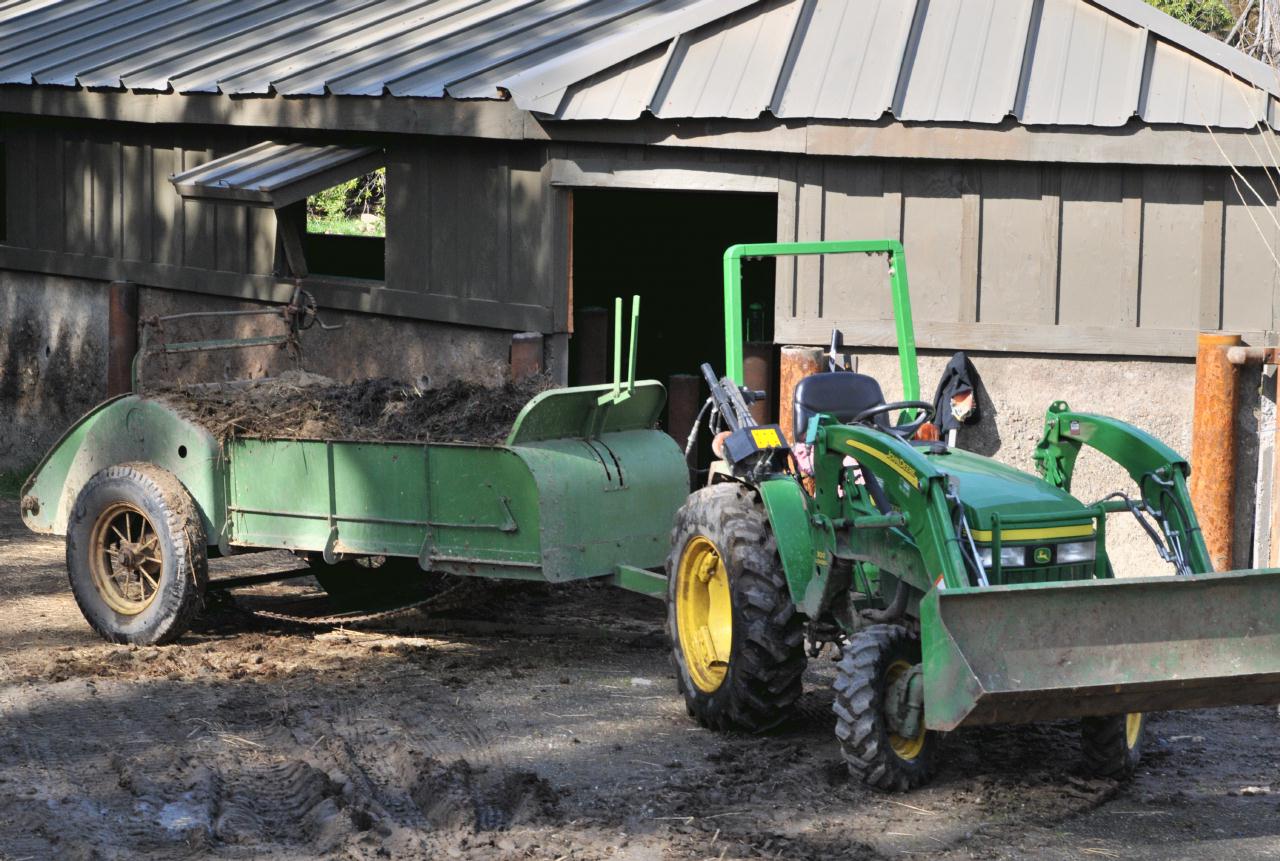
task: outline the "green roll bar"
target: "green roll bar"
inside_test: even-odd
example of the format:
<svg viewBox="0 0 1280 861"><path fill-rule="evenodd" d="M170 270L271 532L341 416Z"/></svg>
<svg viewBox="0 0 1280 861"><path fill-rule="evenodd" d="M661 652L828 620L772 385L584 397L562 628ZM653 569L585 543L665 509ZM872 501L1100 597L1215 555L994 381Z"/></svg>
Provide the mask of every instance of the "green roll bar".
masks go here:
<svg viewBox="0 0 1280 861"><path fill-rule="evenodd" d="M920 395L918 366L904 250L901 242L894 240L869 240L865 241L832 241L785 243L739 244L729 247L723 256L725 306L726 373L740 385L744 384L742 281L742 261L767 257L843 254L887 254L889 258L889 274L899 358L903 382L904 400L918 400Z"/></svg>

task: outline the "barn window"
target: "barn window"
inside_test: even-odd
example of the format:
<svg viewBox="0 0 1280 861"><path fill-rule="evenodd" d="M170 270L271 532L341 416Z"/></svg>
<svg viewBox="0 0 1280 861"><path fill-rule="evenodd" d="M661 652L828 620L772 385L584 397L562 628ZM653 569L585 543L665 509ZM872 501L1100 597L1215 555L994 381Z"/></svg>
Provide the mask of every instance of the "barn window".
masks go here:
<svg viewBox="0 0 1280 861"><path fill-rule="evenodd" d="M306 201L306 228L303 243L308 265L312 273L379 280L385 279L385 168L378 169L338 184L308 197Z"/></svg>
<svg viewBox="0 0 1280 861"><path fill-rule="evenodd" d="M385 271L385 221L377 213L385 188L382 168L385 156L380 148L264 142L171 177L174 187L184 198L271 208L277 215L277 275L297 277L333 277L383 280ZM377 184L376 202L368 186Z"/></svg>

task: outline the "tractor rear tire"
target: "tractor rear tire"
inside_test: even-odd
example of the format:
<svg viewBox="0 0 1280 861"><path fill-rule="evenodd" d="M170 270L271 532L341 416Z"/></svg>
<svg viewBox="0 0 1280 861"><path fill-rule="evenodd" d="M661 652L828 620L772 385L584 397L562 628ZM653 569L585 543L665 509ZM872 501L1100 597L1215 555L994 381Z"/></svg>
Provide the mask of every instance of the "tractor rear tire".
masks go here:
<svg viewBox="0 0 1280 861"><path fill-rule="evenodd" d="M902 738L890 730L885 713L885 695L896 675L920 662L921 650L919 637L899 625L874 625L857 632L844 647L837 671L833 709L837 717L836 733L851 776L876 789L888 792L901 792L921 786L931 779L936 768L938 733L922 728L914 738Z"/></svg>
<svg viewBox="0 0 1280 861"><path fill-rule="evenodd" d="M208 580L206 533L196 504L180 481L168 471L148 463L128 463L105 468L90 478L77 497L67 522L66 562L73 595L87 621L106 641L123 644L153 645L172 642L186 632L202 605Z"/></svg>
<svg viewBox="0 0 1280 861"><path fill-rule="evenodd" d="M801 694L806 661L803 621L792 602L770 523L754 490L735 482L724 482L694 492L677 514L666 570L668 578L668 630L679 685L690 715L711 729L762 732L777 726L791 714Z"/></svg>
<svg viewBox="0 0 1280 861"><path fill-rule="evenodd" d="M1144 714L1135 712L1125 715L1082 718L1081 723L1081 738L1082 758L1085 769L1092 776L1123 780L1132 777L1141 759L1143 734L1145 727Z"/></svg>

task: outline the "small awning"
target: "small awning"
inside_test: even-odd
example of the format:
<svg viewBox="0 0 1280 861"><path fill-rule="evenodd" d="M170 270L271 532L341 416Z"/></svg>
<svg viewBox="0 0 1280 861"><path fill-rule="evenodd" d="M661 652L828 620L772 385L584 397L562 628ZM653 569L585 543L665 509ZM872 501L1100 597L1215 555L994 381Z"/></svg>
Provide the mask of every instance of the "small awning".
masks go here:
<svg viewBox="0 0 1280 861"><path fill-rule="evenodd" d="M178 193L184 198L279 208L304 200L311 195L382 166L385 160L384 151L378 147L324 146L266 141L169 177Z"/></svg>

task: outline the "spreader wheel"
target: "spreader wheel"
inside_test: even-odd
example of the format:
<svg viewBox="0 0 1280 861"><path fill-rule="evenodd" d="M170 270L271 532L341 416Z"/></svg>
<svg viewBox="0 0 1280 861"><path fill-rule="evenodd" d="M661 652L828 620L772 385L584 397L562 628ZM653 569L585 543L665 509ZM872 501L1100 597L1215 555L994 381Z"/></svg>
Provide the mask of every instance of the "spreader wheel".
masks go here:
<svg viewBox="0 0 1280 861"><path fill-rule="evenodd" d="M90 625L109 642L153 645L170 642L184 634L200 607L207 582L206 536L196 505L181 483L171 473L150 464L136 463L111 466L95 474L82 489L69 516L66 544L67 567L74 597Z"/></svg>
<svg viewBox="0 0 1280 861"><path fill-rule="evenodd" d="M712 729L767 730L787 718L799 698L806 661L803 624L790 596L769 521L753 490L736 483L721 483L695 492L677 514L671 551L666 564L668 579L668 628L678 680L690 714Z"/></svg>
<svg viewBox="0 0 1280 861"><path fill-rule="evenodd" d="M919 638L899 625L874 625L856 633L845 646L837 670L833 708L837 717L836 731L850 774L872 787L885 791L905 791L926 783L932 777L936 764L937 734L924 728L923 708L912 708L912 703L919 704L919 695L910 689L919 683L917 666L921 658Z"/></svg>
<svg viewBox="0 0 1280 861"><path fill-rule="evenodd" d="M1143 734L1145 727L1144 713L1135 712L1124 715L1085 718L1081 720L1081 740L1083 764L1088 772L1094 776L1118 779L1127 779L1133 775L1141 759Z"/></svg>

